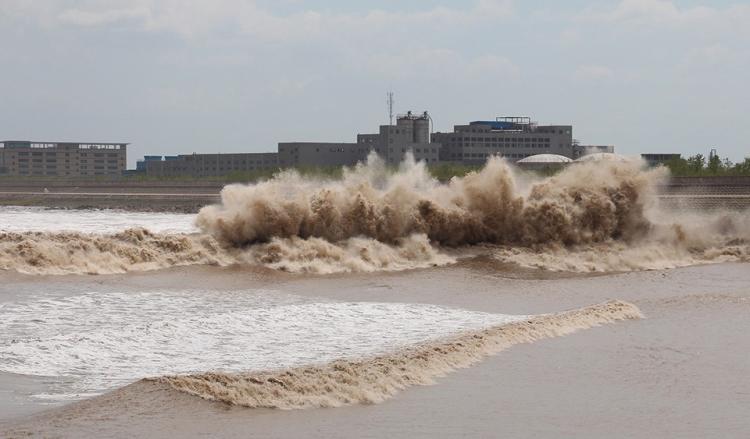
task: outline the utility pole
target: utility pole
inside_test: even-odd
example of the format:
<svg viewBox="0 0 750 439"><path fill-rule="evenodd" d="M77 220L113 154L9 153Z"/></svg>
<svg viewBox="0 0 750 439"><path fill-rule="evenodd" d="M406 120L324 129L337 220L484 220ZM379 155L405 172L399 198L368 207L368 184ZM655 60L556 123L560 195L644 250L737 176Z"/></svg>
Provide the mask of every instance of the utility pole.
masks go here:
<svg viewBox="0 0 750 439"><path fill-rule="evenodd" d="M394 93L390 90L387 94L387 101L389 113L389 125L393 126L393 121L394 113L393 115L394 99Z"/></svg>

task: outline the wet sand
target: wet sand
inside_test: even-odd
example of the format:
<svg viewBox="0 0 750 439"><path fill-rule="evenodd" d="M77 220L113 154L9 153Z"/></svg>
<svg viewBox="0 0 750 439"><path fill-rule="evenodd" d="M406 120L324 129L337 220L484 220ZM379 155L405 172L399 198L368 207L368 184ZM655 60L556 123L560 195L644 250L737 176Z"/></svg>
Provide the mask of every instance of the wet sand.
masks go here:
<svg viewBox="0 0 750 439"><path fill-rule="evenodd" d="M205 290L265 286L296 294L351 300L421 302L483 311L525 314L559 311L617 298L635 303L647 317L643 320L624 322L512 348L477 365L439 379L437 385L411 388L378 405L289 411L235 407L206 401L169 389L163 384L143 381L92 399L0 422L0 436L89 437L596 437L747 437L750 433L750 356L746 355L750 346L750 271L748 264L726 264L604 276L533 279L530 273L500 272L470 263L452 267L384 274L317 277L280 274L263 270L195 268L116 276L70 276L50 278L9 275L6 280L11 287L36 282L69 282L83 286L93 283L129 288L169 286L187 283ZM0 379L4 391L7 380Z"/></svg>

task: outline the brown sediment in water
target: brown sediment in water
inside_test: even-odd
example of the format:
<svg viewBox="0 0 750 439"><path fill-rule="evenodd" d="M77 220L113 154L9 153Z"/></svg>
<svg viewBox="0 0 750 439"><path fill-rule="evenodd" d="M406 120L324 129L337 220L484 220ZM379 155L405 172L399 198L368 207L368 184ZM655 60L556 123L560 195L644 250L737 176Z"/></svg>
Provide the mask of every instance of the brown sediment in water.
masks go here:
<svg viewBox="0 0 750 439"><path fill-rule="evenodd" d="M159 235L140 229L107 236L72 233L0 233L0 268L33 274L95 273L102 274L159 269L183 265L261 265L282 271L325 274L423 268L448 264L468 255L488 254L500 261L532 269L573 272L605 272L671 268L704 263L750 260L750 216L745 212L679 213L661 211L654 195L656 186L668 176L664 168L646 169L637 161L574 164L552 177L542 178L519 174L501 158L491 158L482 170L443 184L432 177L423 163L405 162L397 172L390 172L382 161L373 156L367 162L345 171L341 180L317 180L289 170L259 184L226 186L221 193L222 204L204 207L195 220L203 233L191 235Z"/></svg>
<svg viewBox="0 0 750 439"><path fill-rule="evenodd" d="M230 374L226 373L209 373L185 376L167 376L154 379L160 382L167 383L174 389L209 400L256 408L298 409L379 403L412 386L433 384L434 379L460 368L465 368L514 345L570 334L576 331L618 321L643 318L641 312L634 305L620 301L610 301L605 303L554 314L536 316L523 321L471 332L446 340L425 344L365 360L341 360L320 366L302 367L279 371Z"/></svg>
<svg viewBox="0 0 750 439"><path fill-rule="evenodd" d="M333 243L359 235L389 243L413 234L426 234L431 241L450 246L490 243L526 246L555 243L570 245L604 241L610 239L628 239L648 231L649 223L643 213L653 200L653 188L666 174L662 169L644 170L640 163L584 164L570 167L558 175L535 182L527 189L520 188L520 179L506 162L499 158L491 158L483 169L443 184L432 178L423 163L406 163L396 174L388 174L381 160L372 157L369 162L346 172L341 181L322 181L305 178L294 172L285 172L270 180L254 185L230 185L223 189L221 205L204 207L198 215L197 225L220 241L237 246L267 241L275 237L319 237Z"/></svg>
<svg viewBox="0 0 750 439"><path fill-rule="evenodd" d="M429 267L451 263L455 260L441 253L431 245L424 235L416 235L400 239L398 243L388 244L365 238L353 238L337 243L331 243L322 239L274 238L270 242L246 247L227 246L204 234L186 235L173 235L155 234L143 229L131 229L114 235L94 235L78 233L48 233L42 232L0 233L0 269L11 270L26 274L110 274L161 269L189 265L260 265L283 271L327 274L332 273L401 270Z"/></svg>

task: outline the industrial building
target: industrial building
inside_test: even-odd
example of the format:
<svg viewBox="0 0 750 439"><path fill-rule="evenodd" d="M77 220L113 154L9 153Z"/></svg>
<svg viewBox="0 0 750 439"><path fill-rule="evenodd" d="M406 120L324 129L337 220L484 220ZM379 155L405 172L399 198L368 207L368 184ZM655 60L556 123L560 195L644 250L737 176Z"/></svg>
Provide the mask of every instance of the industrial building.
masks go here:
<svg viewBox="0 0 750 439"><path fill-rule="evenodd" d="M407 153L411 153L416 160L435 164L439 159L440 144L430 142L430 131L431 121L428 112L417 115L410 111L405 114L398 116L395 125L381 125L377 134L358 134L356 143L298 142L283 142L278 144L279 163L280 167L320 166L352 166L365 160L370 152L374 151L389 164L398 164L403 160Z"/></svg>
<svg viewBox="0 0 750 439"><path fill-rule="evenodd" d="M575 159L577 150L573 140L571 125L540 125L533 123L529 117L499 117L492 121L474 121L466 125L456 125L453 132L445 133L437 132L432 135L432 141L441 144L440 160L446 162L455 162L467 164L482 164L491 156L501 156L512 162L537 154L556 154Z"/></svg>
<svg viewBox="0 0 750 439"><path fill-rule="evenodd" d="M389 164L397 164L403 161L407 153L411 153L417 161L423 161L427 163L437 163L440 159L441 143L432 141L431 132L432 121L427 111L417 115L410 111L397 117L396 125L380 125L378 134L358 134L357 143L361 145L368 145Z"/></svg>
<svg viewBox="0 0 750 439"><path fill-rule="evenodd" d="M278 155L274 153L263 153L197 154L166 156L162 160L162 156L147 156L137 164L137 168L142 170L148 175L163 177L184 176L201 177L226 175L235 172L246 172L260 170L272 170L278 168Z"/></svg>
<svg viewBox="0 0 750 439"><path fill-rule="evenodd" d="M414 113L410 111L396 117L395 124L381 125L377 133L358 134L355 142L279 142L277 153L218 154L199 154L172 156L146 156L137 165L137 170L153 176L172 176L185 175L197 177L226 175L235 172L297 167L328 167L353 166L366 160L370 152L376 152L387 164L394 165L401 163L408 154L412 154L415 159L429 164L446 162L481 165L491 156L500 156L515 162L534 156L527 164L528 168L551 167L552 163L537 163L545 157L574 159L593 153L613 153L615 148L610 145L581 145L574 140L571 125L539 125L527 117L500 117L492 121L475 121L465 125L456 125L451 133L432 133L432 120L428 112Z"/></svg>
<svg viewBox="0 0 750 439"><path fill-rule="evenodd" d="M62 142L8 141L2 141L0 145L0 175L13 176L62 176L69 177L106 176L121 175L126 169L127 143L96 143Z"/></svg>
<svg viewBox="0 0 750 439"><path fill-rule="evenodd" d="M359 145L355 143L338 142L282 142L278 144L278 156L279 166L283 168L296 167L320 167L343 166L352 166L365 160L370 151L367 146Z"/></svg>
<svg viewBox="0 0 750 439"><path fill-rule="evenodd" d="M646 154L641 154L641 158L650 166L656 166L665 164L673 160L678 160L681 158L681 154L673 153L648 153Z"/></svg>

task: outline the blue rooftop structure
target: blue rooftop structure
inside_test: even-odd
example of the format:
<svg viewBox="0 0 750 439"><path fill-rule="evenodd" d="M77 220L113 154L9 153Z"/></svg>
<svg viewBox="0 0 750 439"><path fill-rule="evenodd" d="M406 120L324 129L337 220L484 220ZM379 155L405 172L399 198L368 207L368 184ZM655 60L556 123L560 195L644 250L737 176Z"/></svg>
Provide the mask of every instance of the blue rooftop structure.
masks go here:
<svg viewBox="0 0 750 439"><path fill-rule="evenodd" d="M472 121L469 125L486 125L490 126L492 130L509 130L515 128L516 124L512 122L502 121Z"/></svg>

